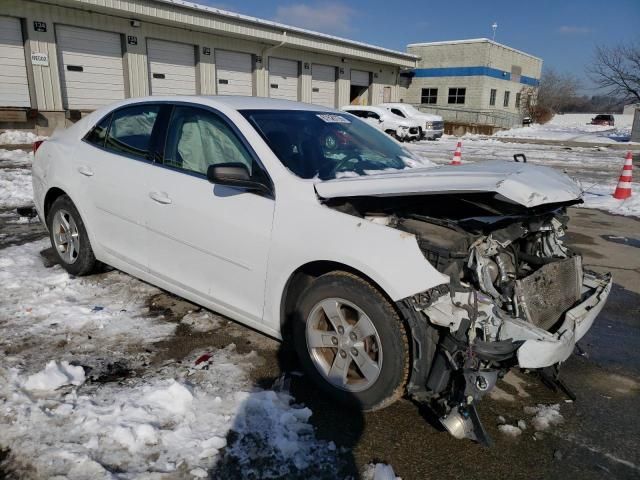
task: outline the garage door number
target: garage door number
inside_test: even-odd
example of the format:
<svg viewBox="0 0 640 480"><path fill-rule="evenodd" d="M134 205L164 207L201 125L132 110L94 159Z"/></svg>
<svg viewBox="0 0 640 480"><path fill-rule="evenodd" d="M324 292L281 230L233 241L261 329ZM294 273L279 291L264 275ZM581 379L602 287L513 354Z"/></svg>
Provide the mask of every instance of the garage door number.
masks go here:
<svg viewBox="0 0 640 480"><path fill-rule="evenodd" d="M33 52L32 54L31 52L31 61L32 65L45 66L49 66L49 63L48 54L44 53Z"/></svg>

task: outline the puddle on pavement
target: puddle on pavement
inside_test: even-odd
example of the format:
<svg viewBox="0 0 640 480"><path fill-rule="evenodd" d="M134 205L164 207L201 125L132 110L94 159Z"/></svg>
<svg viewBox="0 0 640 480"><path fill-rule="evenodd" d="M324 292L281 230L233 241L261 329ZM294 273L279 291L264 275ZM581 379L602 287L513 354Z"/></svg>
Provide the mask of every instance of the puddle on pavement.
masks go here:
<svg viewBox="0 0 640 480"><path fill-rule="evenodd" d="M610 235L606 234L600 236L605 240L614 243L625 245L637 248L640 248L640 239L629 237L614 235Z"/></svg>

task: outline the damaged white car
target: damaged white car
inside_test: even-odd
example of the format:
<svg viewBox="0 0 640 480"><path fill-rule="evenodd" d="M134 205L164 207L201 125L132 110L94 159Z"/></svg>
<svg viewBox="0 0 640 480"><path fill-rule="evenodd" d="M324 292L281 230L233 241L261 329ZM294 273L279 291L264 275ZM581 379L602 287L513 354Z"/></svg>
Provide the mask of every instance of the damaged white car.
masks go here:
<svg viewBox="0 0 640 480"><path fill-rule="evenodd" d="M611 287L611 277L583 270L580 257L563 244L567 206L579 203L580 189L567 177L551 169L518 163L490 162L459 167L414 168L420 161L383 133L349 114L300 103L248 97L180 97L131 99L92 113L69 129L36 146L32 180L37 213L46 224L62 265L73 275L89 274L101 261L293 345L307 374L334 398L370 409L385 407L404 394L433 406L452 435L483 440L485 436L474 405L510 367L540 369L564 362L602 309Z"/></svg>

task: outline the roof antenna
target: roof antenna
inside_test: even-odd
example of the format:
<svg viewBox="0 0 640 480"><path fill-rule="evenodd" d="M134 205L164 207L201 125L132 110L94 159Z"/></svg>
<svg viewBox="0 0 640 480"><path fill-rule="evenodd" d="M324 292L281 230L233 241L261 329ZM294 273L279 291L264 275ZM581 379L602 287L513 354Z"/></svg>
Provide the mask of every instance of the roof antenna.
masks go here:
<svg viewBox="0 0 640 480"><path fill-rule="evenodd" d="M498 27L497 21L492 24L493 36L492 40L495 41L496 31Z"/></svg>

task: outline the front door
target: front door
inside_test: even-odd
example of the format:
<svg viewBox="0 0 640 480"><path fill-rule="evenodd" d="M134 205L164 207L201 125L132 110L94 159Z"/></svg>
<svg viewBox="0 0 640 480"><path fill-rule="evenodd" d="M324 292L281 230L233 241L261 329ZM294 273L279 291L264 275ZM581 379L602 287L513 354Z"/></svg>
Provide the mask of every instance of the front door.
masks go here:
<svg viewBox="0 0 640 480"><path fill-rule="evenodd" d="M195 300L203 299L222 313L258 322L262 319L265 282L274 207L274 199L237 189L213 184L206 179L206 170L210 164L235 162L245 164L254 178L265 174L246 145L222 116L208 109L187 105L175 105L170 116L161 167L157 166L147 180L148 188L149 269L152 274L192 296Z"/></svg>

